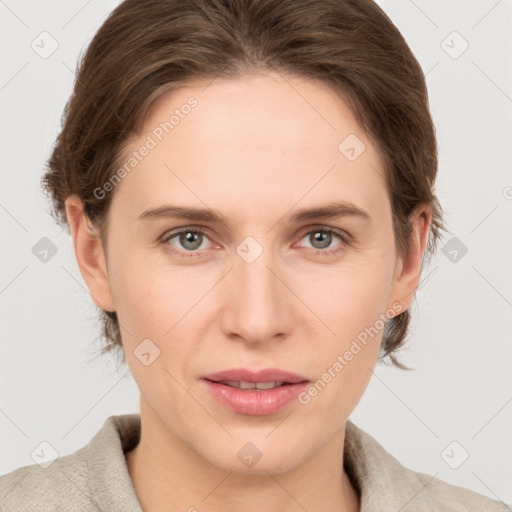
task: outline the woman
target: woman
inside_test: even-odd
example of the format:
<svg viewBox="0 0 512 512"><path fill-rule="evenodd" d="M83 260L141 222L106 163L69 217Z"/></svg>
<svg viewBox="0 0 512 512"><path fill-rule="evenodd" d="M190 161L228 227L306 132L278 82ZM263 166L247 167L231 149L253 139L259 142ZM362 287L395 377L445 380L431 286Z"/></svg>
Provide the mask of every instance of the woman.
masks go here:
<svg viewBox="0 0 512 512"><path fill-rule="evenodd" d="M128 365L140 390L140 415L111 416L89 445L42 468L37 465L21 468L0 478L3 490L2 510L264 510L351 511L390 510L506 510L501 503L404 467L348 418L366 389L379 355L402 367L394 355L406 337L411 303L420 280L422 264L434 251L443 229L441 209L434 192L437 163L436 143L423 73L400 33L377 5L369 0L188 0L125 0L107 18L85 53L43 184L53 203L57 220L70 227L78 265L95 304L102 310L107 351L117 351Z"/></svg>

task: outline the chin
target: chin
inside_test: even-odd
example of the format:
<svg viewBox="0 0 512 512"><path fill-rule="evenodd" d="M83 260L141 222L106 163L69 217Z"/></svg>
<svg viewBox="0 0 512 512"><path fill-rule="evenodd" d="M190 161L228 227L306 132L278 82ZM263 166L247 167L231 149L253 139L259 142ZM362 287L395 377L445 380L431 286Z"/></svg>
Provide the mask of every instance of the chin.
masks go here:
<svg viewBox="0 0 512 512"><path fill-rule="evenodd" d="M199 452L209 463L225 471L231 472L242 475L266 475L267 473L276 474L284 473L291 470L302 462L306 455L298 452L293 446L285 444L273 445L267 441L266 446L261 446L262 443L246 441L245 442L235 441L228 447L217 446L220 450L213 453L204 453Z"/></svg>

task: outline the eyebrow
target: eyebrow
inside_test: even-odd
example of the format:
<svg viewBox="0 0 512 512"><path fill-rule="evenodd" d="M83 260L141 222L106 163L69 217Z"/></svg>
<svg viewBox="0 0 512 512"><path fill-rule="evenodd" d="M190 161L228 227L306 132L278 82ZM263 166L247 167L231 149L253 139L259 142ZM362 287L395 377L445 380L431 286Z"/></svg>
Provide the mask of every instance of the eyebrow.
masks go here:
<svg viewBox="0 0 512 512"><path fill-rule="evenodd" d="M163 206L145 210L138 216L138 220L145 222L152 220L173 218L174 219L184 219L192 221L198 221L215 224L226 224L226 219L219 213L214 210L208 209L200 209L171 205L161 205ZM368 222L372 220L369 213L351 202L342 201L340 202L331 202L325 205L305 209L297 210L289 220L290 223L297 223L310 220L326 219L330 219L342 217L358 217Z"/></svg>

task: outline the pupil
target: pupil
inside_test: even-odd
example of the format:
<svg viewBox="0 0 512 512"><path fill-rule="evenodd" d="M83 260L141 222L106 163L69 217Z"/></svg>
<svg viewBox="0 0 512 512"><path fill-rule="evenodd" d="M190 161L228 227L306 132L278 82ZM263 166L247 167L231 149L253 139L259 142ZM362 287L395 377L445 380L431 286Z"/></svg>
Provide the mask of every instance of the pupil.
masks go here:
<svg viewBox="0 0 512 512"><path fill-rule="evenodd" d="M200 234L199 233L191 232L185 232L187 233L182 233L180 243L185 247L192 250L198 248L201 244L197 242L200 236ZM191 242L192 246L186 244L190 244Z"/></svg>
<svg viewBox="0 0 512 512"><path fill-rule="evenodd" d="M331 234L325 232L319 231L314 234L315 242L319 241L321 242L320 247L320 248L324 248L329 246ZM327 240L327 243L324 242Z"/></svg>

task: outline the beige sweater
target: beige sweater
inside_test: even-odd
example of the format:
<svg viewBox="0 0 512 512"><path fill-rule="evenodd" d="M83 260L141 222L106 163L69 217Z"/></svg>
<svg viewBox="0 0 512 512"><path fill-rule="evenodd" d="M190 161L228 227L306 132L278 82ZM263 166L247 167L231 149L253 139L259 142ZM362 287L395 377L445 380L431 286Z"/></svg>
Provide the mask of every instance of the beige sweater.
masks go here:
<svg viewBox="0 0 512 512"><path fill-rule="evenodd" d="M59 457L45 469L36 464L22 467L0 477L0 512L65 511L142 512L126 464L124 453L131 450L139 441L140 431L140 416L136 414L109 416L102 428L86 446L69 455ZM451 485L429 475L412 471L402 465L368 434L359 428L349 420L346 424L344 463L346 470L361 496L361 512L384 512L481 511L490 512L511 510L505 504L461 487Z"/></svg>

